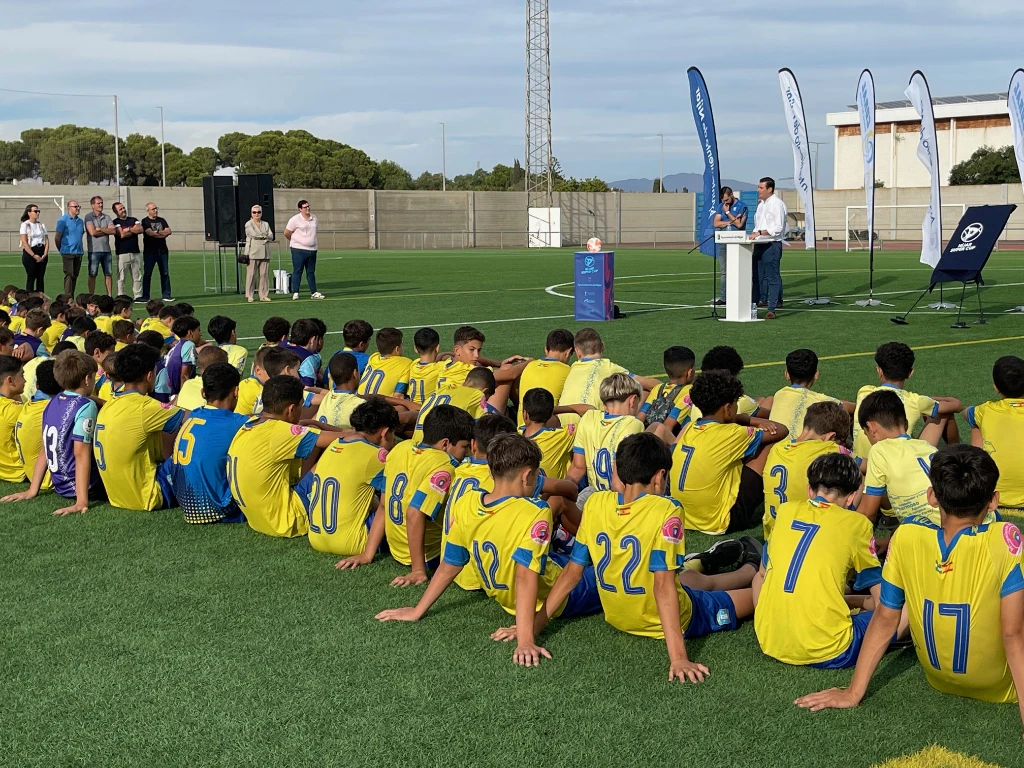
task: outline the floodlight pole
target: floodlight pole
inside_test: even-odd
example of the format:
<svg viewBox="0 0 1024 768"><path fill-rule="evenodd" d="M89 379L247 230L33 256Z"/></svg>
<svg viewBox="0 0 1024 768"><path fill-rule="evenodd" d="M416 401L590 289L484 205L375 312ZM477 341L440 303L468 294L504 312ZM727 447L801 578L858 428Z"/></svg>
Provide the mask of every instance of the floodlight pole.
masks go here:
<svg viewBox="0 0 1024 768"><path fill-rule="evenodd" d="M118 98L115 94L113 97L114 117L115 151L115 183L118 189L118 198L119 200L120 177L119 150L118 112Z"/></svg>
<svg viewBox="0 0 1024 768"><path fill-rule="evenodd" d="M446 191L446 156L445 123L441 121L442 137L442 191Z"/></svg>
<svg viewBox="0 0 1024 768"><path fill-rule="evenodd" d="M818 159L820 151L818 147L823 145L827 145L829 142L820 142L808 141L808 144L815 147L814 166L814 171L813 182L817 184L818 174Z"/></svg>
<svg viewBox="0 0 1024 768"><path fill-rule="evenodd" d="M664 193L663 155L664 149L664 135L660 133L658 134L660 141L659 164L659 193Z"/></svg>
<svg viewBox="0 0 1024 768"><path fill-rule="evenodd" d="M165 149L164 126L164 117L163 106L158 107L160 113L161 153L162 175L162 187L166 187L166 172Z"/></svg>

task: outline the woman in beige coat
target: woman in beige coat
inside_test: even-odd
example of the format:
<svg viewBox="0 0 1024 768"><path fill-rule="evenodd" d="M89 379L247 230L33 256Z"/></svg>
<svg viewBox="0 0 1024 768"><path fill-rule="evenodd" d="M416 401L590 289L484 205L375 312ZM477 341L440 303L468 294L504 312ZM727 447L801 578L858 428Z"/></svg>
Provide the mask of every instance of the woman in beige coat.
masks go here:
<svg viewBox="0 0 1024 768"><path fill-rule="evenodd" d="M254 302L254 292L258 292L259 300L263 302L269 302L269 263L270 257L269 244L274 236L269 223L262 221L262 210L260 206L254 205L251 210L251 218L245 225L246 244L245 253L249 259L246 274L246 294L248 302Z"/></svg>

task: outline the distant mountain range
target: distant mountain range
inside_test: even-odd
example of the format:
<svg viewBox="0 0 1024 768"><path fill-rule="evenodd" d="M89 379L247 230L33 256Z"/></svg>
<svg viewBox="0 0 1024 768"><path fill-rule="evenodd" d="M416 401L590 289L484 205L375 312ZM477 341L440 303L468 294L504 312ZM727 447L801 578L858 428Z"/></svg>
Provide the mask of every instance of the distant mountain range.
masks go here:
<svg viewBox="0 0 1024 768"><path fill-rule="evenodd" d="M678 173L664 176L664 183L666 192L674 192L681 191L685 188L691 192L701 191L703 187L703 175L695 173ZM654 179L640 178L638 179L628 179L608 182L610 187L628 192L652 192ZM735 192L756 190L758 184L729 179L723 179L722 184L732 187Z"/></svg>

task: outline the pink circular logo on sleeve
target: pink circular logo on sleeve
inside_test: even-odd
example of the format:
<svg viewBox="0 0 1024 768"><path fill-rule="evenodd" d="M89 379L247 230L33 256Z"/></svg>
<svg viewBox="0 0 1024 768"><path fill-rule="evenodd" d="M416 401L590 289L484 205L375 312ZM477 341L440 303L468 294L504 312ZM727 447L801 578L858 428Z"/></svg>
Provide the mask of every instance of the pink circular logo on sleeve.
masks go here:
<svg viewBox="0 0 1024 768"><path fill-rule="evenodd" d="M684 537L683 522L679 516L673 516L664 523L662 529L662 535L665 540L671 543L676 544L681 543Z"/></svg>
<svg viewBox="0 0 1024 768"><path fill-rule="evenodd" d="M873 556L877 556L877 551L876 542L874 537L871 537L869 544L869 551Z"/></svg>
<svg viewBox="0 0 1024 768"><path fill-rule="evenodd" d="M545 520L539 520L532 525L530 532L530 536L533 542L540 544L546 544L549 540L550 534L549 523Z"/></svg>
<svg viewBox="0 0 1024 768"><path fill-rule="evenodd" d="M429 480L430 487L437 493L447 493L451 483L451 473L446 470L439 470L432 474Z"/></svg>
<svg viewBox="0 0 1024 768"><path fill-rule="evenodd" d="M384 448L380 448L378 453L377 458L379 462L384 463L388 455L388 451Z"/></svg>
<svg viewBox="0 0 1024 768"><path fill-rule="evenodd" d="M1022 539L1020 531L1015 525L1009 523L1004 525L1003 530L1003 537L1009 551L1013 556L1018 556L1022 550Z"/></svg>
<svg viewBox="0 0 1024 768"><path fill-rule="evenodd" d="M307 431L306 427L296 424L290 426L291 435L295 436L299 436L303 434Z"/></svg>

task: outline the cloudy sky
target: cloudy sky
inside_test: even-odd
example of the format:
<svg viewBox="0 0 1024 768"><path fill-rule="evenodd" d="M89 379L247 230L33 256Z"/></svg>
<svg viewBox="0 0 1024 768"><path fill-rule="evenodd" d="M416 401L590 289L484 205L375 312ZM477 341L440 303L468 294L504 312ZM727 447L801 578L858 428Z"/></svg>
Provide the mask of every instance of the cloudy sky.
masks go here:
<svg viewBox="0 0 1024 768"><path fill-rule="evenodd" d="M9 89L80 94L118 94L121 136L137 131L159 135L158 106L164 106L166 139L186 149L213 144L224 131L301 128L360 147L376 159L393 159L415 173L441 170L440 121L446 122L449 176L524 156L525 0L351 0L282 2L278 0L177 0L164 4L126 0L47 0L41 3L0 1L5 32L0 55L0 84ZM686 67L698 65L707 79L717 124L724 177L752 180L766 173L781 178L792 174L791 150L784 129L776 72L781 65L794 69L802 88L812 140L832 140L824 116L851 103L860 69L873 68L879 102L899 98L914 68L924 70L935 96L1004 91L1015 67L1022 65L1020 33L1024 26L1024 3L985 3L974 0L790 0L699 4L678 0L550 0L554 150L567 174L615 179L658 175L658 133L665 133L665 173L701 170L701 160L685 90ZM0 138L15 138L24 127L74 122L113 129L111 99L27 96L0 91ZM820 186L831 186L831 149L822 146Z"/></svg>

